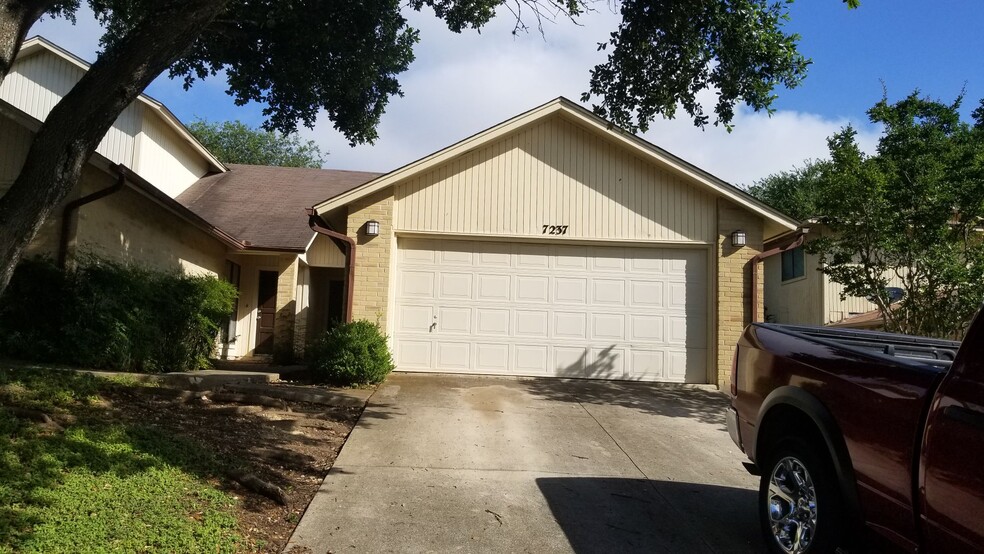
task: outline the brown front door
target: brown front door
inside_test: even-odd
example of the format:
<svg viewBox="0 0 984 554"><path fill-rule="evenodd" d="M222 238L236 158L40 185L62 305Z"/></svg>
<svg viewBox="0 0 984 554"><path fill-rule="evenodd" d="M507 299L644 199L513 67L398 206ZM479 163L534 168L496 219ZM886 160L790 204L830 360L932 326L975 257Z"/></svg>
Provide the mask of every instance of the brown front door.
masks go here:
<svg viewBox="0 0 984 554"><path fill-rule="evenodd" d="M276 314L276 301L278 274L274 271L260 271L259 275L256 342L254 353L259 354L273 354L274 323Z"/></svg>

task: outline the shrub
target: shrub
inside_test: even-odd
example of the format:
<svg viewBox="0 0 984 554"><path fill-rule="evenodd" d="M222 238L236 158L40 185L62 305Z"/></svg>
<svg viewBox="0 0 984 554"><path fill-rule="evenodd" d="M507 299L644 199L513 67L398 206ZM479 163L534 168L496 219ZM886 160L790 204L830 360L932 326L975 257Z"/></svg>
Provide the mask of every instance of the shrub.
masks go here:
<svg viewBox="0 0 984 554"><path fill-rule="evenodd" d="M73 271L61 271L48 260L34 259L20 263L0 302L0 354L35 361L60 362L89 367L150 372L206 368L221 324L231 311L236 292L234 286L212 277L195 277L157 271L95 259L88 259Z"/></svg>
<svg viewBox="0 0 984 554"><path fill-rule="evenodd" d="M338 385L373 384L381 382L395 366L384 335L377 324L366 320L361 320L336 326L311 345L308 351L309 366L315 379L320 382Z"/></svg>

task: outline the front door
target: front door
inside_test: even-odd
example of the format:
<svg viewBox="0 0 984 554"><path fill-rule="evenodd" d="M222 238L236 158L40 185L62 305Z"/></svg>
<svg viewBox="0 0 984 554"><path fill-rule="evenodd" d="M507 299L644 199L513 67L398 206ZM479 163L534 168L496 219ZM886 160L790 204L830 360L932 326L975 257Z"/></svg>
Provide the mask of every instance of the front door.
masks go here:
<svg viewBox="0 0 984 554"><path fill-rule="evenodd" d="M254 351L257 354L273 354L274 323L276 314L276 302L278 275L276 271L259 271L259 278L257 306L257 320L256 343Z"/></svg>

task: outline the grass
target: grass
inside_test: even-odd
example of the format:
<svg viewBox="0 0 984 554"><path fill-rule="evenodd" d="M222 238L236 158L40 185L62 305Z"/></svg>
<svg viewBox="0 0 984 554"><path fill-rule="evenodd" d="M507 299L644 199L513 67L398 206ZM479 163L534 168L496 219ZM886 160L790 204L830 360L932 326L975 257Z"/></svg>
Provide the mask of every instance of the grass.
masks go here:
<svg viewBox="0 0 984 554"><path fill-rule="evenodd" d="M236 499L217 488L220 463L204 448L152 427L115 423L99 392L128 385L74 372L0 367L0 406L43 411L58 420L74 415L74 423L61 430L19 418L0 408L0 552L231 552L244 549L234 513Z"/></svg>

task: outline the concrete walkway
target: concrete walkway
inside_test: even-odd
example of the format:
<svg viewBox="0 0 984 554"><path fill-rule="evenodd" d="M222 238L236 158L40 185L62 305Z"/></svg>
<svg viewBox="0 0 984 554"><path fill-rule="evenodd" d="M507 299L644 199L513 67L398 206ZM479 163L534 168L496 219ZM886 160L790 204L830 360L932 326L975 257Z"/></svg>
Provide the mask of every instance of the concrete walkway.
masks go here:
<svg viewBox="0 0 984 554"><path fill-rule="evenodd" d="M725 395L709 389L639 384L407 374L394 374L378 389L285 549L304 546L315 552L762 552L755 507L757 480L742 469L743 458L728 438L724 424Z"/></svg>

